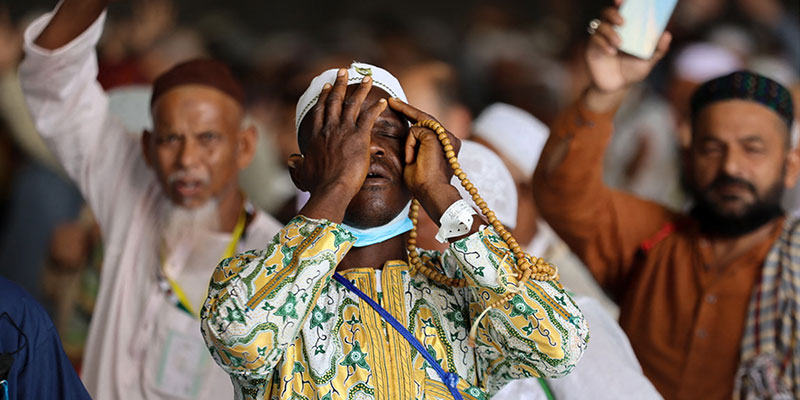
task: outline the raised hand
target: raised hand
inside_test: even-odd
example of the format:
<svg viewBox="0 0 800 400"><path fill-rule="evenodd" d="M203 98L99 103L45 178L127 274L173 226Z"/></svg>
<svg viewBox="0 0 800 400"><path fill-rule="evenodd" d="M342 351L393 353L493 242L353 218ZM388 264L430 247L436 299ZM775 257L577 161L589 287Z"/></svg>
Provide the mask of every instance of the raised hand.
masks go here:
<svg viewBox="0 0 800 400"><path fill-rule="evenodd" d="M461 198L457 190L450 183L453 171L446 158L444 149L435 132L427 128L414 126L410 130L405 145L405 159L404 180L411 193L417 198L434 221L438 222L439 218L449 205ZM398 99L394 98L389 101L390 108L401 113L414 123L423 120L435 118L409 105ZM458 153L461 145L460 140L448 131L447 134L453 147L453 152Z"/></svg>
<svg viewBox="0 0 800 400"><path fill-rule="evenodd" d="M301 130L299 139L302 155L296 154L290 156L288 161L292 179L299 188L310 193L312 197L300 213L310 218L325 218L335 222L341 222L347 206L362 186L370 167L370 149L372 128L380 113L385 110L387 103L383 99L366 109L362 110L363 103L372 86L372 78L367 75L352 94L346 95L348 75L346 69L340 69L334 85L326 84L321 93L317 104L306 117L305 123L312 123L310 133Z"/></svg>
<svg viewBox="0 0 800 400"><path fill-rule="evenodd" d="M625 22L618 9L623 0L615 0L615 6L604 9L599 23L589 40L586 51L586 58L592 85L590 89L598 95L615 95L624 97L624 92L632 85L645 79L658 61L666 54L672 35L668 32L664 32L660 38L653 56L648 61L624 53L618 50L622 40L613 28Z"/></svg>

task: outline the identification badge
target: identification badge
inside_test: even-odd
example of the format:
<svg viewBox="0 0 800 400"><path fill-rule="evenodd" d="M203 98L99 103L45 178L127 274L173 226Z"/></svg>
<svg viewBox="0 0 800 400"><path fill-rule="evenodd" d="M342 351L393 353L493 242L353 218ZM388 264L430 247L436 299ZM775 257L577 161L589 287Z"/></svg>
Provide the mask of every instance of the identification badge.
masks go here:
<svg viewBox="0 0 800 400"><path fill-rule="evenodd" d="M163 352L156 377L156 383L158 390L166 394L182 399L191 399L196 398L205 381L212 360L205 346L198 340L197 335L192 336L178 331L170 330L167 335Z"/></svg>

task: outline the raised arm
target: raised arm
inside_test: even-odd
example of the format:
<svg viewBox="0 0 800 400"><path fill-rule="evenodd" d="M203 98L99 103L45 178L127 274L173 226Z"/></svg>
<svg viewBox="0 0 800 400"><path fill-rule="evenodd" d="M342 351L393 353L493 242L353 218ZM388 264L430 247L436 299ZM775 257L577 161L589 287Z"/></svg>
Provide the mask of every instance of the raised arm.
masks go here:
<svg viewBox="0 0 800 400"><path fill-rule="evenodd" d="M622 53L618 49L620 41L612 26L623 23L616 7L604 9L602 21L588 42L586 55L591 81L590 86L579 100L559 116L551 129L551 135L543 151L533 179L534 195L541 214L570 247L584 262L601 285L614 292L630 270L633 258L640 244L657 232L673 215L661 205L612 190L603 183L602 172L604 153L613 131L612 118L631 86L643 80L668 49L671 36L667 32L661 37L655 54L651 60L644 60Z"/></svg>
<svg viewBox="0 0 800 400"><path fill-rule="evenodd" d="M109 2L108 0L84 0L80 1L70 0L64 0L60 5L50 21L33 42L38 46L46 50L56 50L66 45L76 39L94 23L101 15L106 8Z"/></svg>
<svg viewBox="0 0 800 400"><path fill-rule="evenodd" d="M119 196L130 196L134 190L141 190L145 178L133 175L121 176L136 162L142 163L137 139L127 134L121 124L109 116L107 96L96 80L98 69L95 47L101 35L105 16L106 0L64 0L55 12L40 17L29 26L24 35L25 58L20 67L20 82L32 119L39 134L70 176L77 183L103 226L111 218L113 206Z"/></svg>

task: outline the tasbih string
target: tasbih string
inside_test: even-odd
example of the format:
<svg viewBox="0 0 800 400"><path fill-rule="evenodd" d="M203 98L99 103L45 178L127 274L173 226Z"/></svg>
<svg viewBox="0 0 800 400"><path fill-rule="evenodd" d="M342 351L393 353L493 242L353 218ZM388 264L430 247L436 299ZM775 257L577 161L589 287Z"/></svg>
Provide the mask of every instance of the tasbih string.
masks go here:
<svg viewBox="0 0 800 400"><path fill-rule="evenodd" d="M510 292L501 298L489 304L474 323L470 333L470 343L474 343L477 325L481 318L492 308L500 307L516 295L527 280L532 279L540 281L547 281L558 280L558 270L556 266L545 261L541 258L532 256L524 251L513 236L503 225L479 194L477 188L467 179L466 174L460 167L452 144L443 126L435 121L430 119L417 122L416 126L424 127L432 130L436 133L448 161L454 173L466 191L471 195L472 199L500 237L504 240L516 258L516 271L518 283L513 289L499 281ZM440 284L455 287L464 287L468 285L466 279L449 277L424 264L418 254L416 245L417 233L417 225L420 206L419 201L414 197L410 208L409 217L414 224L408 240L407 247L412 274L421 273L430 279Z"/></svg>

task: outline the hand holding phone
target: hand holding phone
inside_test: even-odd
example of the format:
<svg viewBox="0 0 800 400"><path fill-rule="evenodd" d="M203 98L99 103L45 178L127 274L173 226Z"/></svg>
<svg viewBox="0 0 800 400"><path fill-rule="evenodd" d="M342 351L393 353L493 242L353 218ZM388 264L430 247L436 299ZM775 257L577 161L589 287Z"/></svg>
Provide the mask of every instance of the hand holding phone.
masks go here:
<svg viewBox="0 0 800 400"><path fill-rule="evenodd" d="M663 33L677 3L677 0L625 0L619 10L620 14L624 20L623 25L614 27L621 39L620 50L631 55L644 59L650 59L653 55L659 39Z"/></svg>
<svg viewBox="0 0 800 400"><path fill-rule="evenodd" d="M628 88L632 85L642 81L647 77L654 66L667 52L672 36L667 32L661 33L657 41L655 50L649 58L645 59L620 51L622 44L622 39L615 29L629 22L620 15L621 0L615 0L616 7L609 7L603 10L602 17L591 22L588 30L591 35L586 48L586 58L591 84L583 102L594 112L605 112L610 111L617 107L623 99Z"/></svg>

